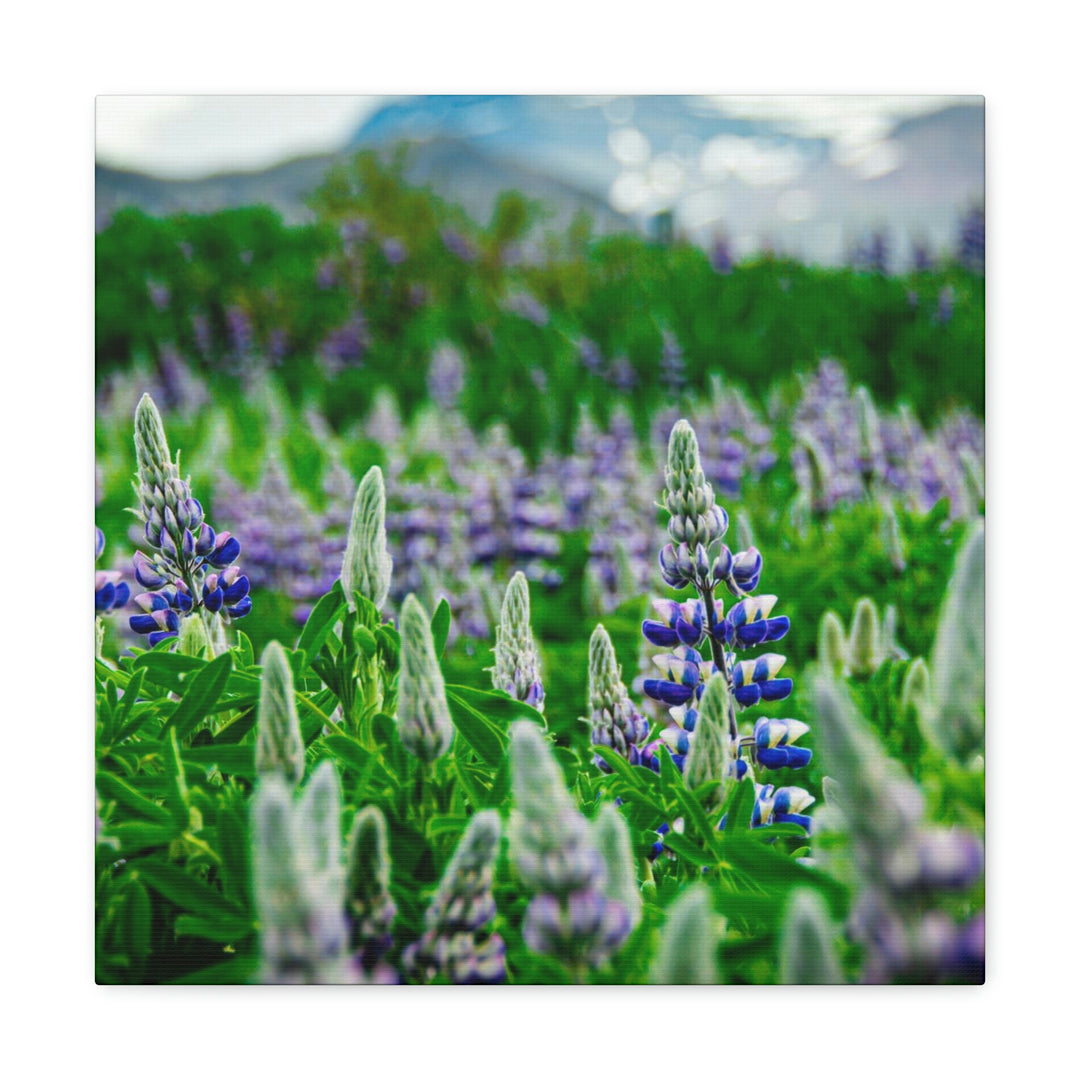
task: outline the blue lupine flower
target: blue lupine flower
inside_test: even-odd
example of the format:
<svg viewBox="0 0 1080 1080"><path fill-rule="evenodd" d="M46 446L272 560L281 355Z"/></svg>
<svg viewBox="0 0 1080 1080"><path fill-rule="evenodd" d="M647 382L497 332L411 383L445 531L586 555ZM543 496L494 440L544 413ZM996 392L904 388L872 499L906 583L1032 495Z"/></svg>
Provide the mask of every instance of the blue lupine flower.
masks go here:
<svg viewBox="0 0 1080 1080"><path fill-rule="evenodd" d="M776 596L747 597L734 605L723 622L724 640L741 649L783 638L791 625L787 617L768 618L776 600Z"/></svg>
<svg viewBox="0 0 1080 1080"><path fill-rule="evenodd" d="M755 659L736 663L732 670L733 692L735 699L741 706L748 707L756 704L760 701L772 701L781 700L790 695L794 683L788 678L779 679L775 677L786 661L786 657L771 653L760 656Z"/></svg>
<svg viewBox="0 0 1080 1080"><path fill-rule="evenodd" d="M138 467L136 488L140 503L137 512L144 524L144 535L152 554L135 553L134 564L135 579L149 591L134 598L145 614L130 617L131 628L137 633L149 635L150 646L179 633L179 618L199 610L217 614L227 622L245 616L251 611L250 581L233 565L240 552L240 542L227 531L217 533L204 519L203 508L171 459L160 415L150 396L144 394L136 411L135 440Z"/></svg>
<svg viewBox="0 0 1080 1080"><path fill-rule="evenodd" d="M95 613L99 615L111 613L125 606L130 597L129 585L122 581L122 574L118 571L95 571ZM104 552L105 538L101 529L95 526L95 562Z"/></svg>
<svg viewBox="0 0 1080 1080"><path fill-rule="evenodd" d="M754 756L759 765L769 769L788 768L799 768L808 764L812 757L812 750L792 745L799 737L809 731L809 726L800 721L791 719L771 719L763 717L756 722L754 732Z"/></svg>
<svg viewBox="0 0 1080 1080"><path fill-rule="evenodd" d="M797 787L783 787L775 789L772 785L755 784L756 796L751 822L751 827L759 827L770 824L787 822L797 824L809 831L811 827L811 817L800 813L817 800L805 790Z"/></svg>

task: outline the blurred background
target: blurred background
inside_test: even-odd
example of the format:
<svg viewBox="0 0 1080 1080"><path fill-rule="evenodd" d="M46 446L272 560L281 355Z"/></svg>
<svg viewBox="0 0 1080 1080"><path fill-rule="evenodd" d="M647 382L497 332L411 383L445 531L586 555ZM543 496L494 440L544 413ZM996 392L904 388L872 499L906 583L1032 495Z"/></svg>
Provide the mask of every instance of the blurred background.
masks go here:
<svg viewBox="0 0 1080 1080"><path fill-rule="evenodd" d="M958 213L983 202L984 107L980 97L916 96L572 97L474 95L398 97L254 96L237 97L100 97L97 104L97 211L100 222L120 206L135 205L151 213L206 212L254 203L272 205L289 224L313 220L305 200L331 166L360 149L386 150L406 140L411 146L404 177L463 207L479 223L488 220L500 191L511 189L546 203L550 223L565 225L578 210L588 212L599 232L626 230L662 236L669 232L703 246L723 236L737 257L768 249L822 265L843 264L880 233L889 235L888 265L899 271L922 256L950 251Z"/></svg>

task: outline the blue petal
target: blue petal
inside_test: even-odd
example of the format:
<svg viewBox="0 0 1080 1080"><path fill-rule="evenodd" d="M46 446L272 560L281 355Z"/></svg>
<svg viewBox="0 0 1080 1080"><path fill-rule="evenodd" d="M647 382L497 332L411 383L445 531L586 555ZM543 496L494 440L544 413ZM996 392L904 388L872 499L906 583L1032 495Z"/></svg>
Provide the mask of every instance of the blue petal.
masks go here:
<svg viewBox="0 0 1080 1080"><path fill-rule="evenodd" d="M224 595L225 603L230 605L236 603L248 594L250 587L250 582L247 576L241 576L231 585L224 590Z"/></svg>
<svg viewBox="0 0 1080 1080"><path fill-rule="evenodd" d="M695 626L680 617L676 621L676 625L675 629L678 639L688 646L696 646L700 641L702 637L702 631L700 627Z"/></svg>
<svg viewBox="0 0 1080 1080"><path fill-rule="evenodd" d="M645 694L668 705L680 705L688 701L693 694L693 687L658 679L646 679L643 686Z"/></svg>
<svg viewBox="0 0 1080 1080"><path fill-rule="evenodd" d="M679 637L675 630L661 623L646 619L642 624L642 633L650 643L662 647L671 647L678 643Z"/></svg>
<svg viewBox="0 0 1080 1080"><path fill-rule="evenodd" d="M761 690L758 684L752 683L745 686L735 688L734 692L734 696L736 700L741 706L746 707L752 706L760 700L762 695Z"/></svg>
<svg viewBox="0 0 1080 1080"><path fill-rule="evenodd" d="M134 615L129 618L129 625L132 630L139 634L147 634L158 630L158 624L151 614L141 614L139 615Z"/></svg>
<svg viewBox="0 0 1080 1080"><path fill-rule="evenodd" d="M774 701L781 700L789 696L793 688L793 680L789 678L776 679L763 681L755 685L760 686L761 698L767 701Z"/></svg>
<svg viewBox="0 0 1080 1080"><path fill-rule="evenodd" d="M178 636L176 631L155 631L149 635L148 642L151 647L155 646L161 641Z"/></svg>
<svg viewBox="0 0 1080 1080"><path fill-rule="evenodd" d="M768 634L765 641L773 641L778 640L786 635L790 627L790 619L786 616L780 616L766 620L766 624L768 628Z"/></svg>
<svg viewBox="0 0 1080 1080"><path fill-rule="evenodd" d="M203 602L204 606L210 611L215 613L219 611L224 600L224 592L219 586L213 590L208 592L204 595Z"/></svg>
<svg viewBox="0 0 1080 1080"><path fill-rule="evenodd" d="M116 592L113 605L116 609L122 607L127 603L130 596L130 591L128 585L121 581L116 587Z"/></svg>
<svg viewBox="0 0 1080 1080"><path fill-rule="evenodd" d="M809 832L811 828L812 820L809 816L800 814L782 813L774 813L773 817L774 821L781 823L794 823L804 828Z"/></svg>
<svg viewBox="0 0 1080 1080"><path fill-rule="evenodd" d="M251 611L252 603L250 597L244 597L239 603L227 609L229 615L233 618L241 618L247 615Z"/></svg>
<svg viewBox="0 0 1080 1080"><path fill-rule="evenodd" d="M235 537L230 537L220 548L213 551L207 556L207 561L212 565L218 568L224 568L233 562L238 556L240 552L240 545Z"/></svg>

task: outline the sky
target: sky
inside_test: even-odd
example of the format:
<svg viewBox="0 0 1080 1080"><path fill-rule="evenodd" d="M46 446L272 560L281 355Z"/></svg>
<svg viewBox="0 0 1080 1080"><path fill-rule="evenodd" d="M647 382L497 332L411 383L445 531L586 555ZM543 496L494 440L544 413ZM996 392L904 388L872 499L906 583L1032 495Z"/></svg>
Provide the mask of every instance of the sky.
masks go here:
<svg viewBox="0 0 1080 1080"><path fill-rule="evenodd" d="M225 171L256 171L290 158L337 150L384 99L377 96L282 95L278 96L244 95L206 96L99 96L96 100L96 135L97 161L101 164L170 179L191 179Z"/></svg>
<svg viewBox="0 0 1080 1080"><path fill-rule="evenodd" d="M387 99L379 96L279 95L198 96L99 96L96 103L96 138L98 163L170 179L191 179L225 171L256 171L292 157L335 151ZM719 110L733 116L770 121L777 129L794 136L830 138L835 149L868 173L889 168L888 135L895 123L906 117L937 110L954 99L937 96L818 96L725 96L710 99ZM632 163L634 146L612 147L613 156L625 155ZM747 171L755 169L754 161L742 162Z"/></svg>

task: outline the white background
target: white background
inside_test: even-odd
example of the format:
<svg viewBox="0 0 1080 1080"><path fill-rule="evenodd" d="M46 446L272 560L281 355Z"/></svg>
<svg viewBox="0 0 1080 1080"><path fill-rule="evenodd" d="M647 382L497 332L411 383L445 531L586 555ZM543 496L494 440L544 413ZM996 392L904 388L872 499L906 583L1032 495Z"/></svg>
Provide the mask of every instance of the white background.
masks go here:
<svg viewBox="0 0 1080 1080"><path fill-rule="evenodd" d="M719 4L590 5L551 0L535 7L495 3L411 4L392 15L366 5L189 3L16 7L5 16L2 305L4 506L3 712L0 718L6 1062L12 1076L50 1076L75 1066L92 1076L305 1075L332 1069L337 1075L628 1076L973 1076L1067 1066L1076 1002L1075 872L1054 869L1076 861L1075 732L1075 578L1076 430L1076 198L1073 33L1055 20L1065 7L1031 3L996 15L984 4L769 3L748 15ZM225 988L100 988L93 985L91 818L92 798L91 636L85 603L92 476L93 294L93 98L98 93L226 93L600 92L979 93L987 95L988 329L988 983L984 988L509 989L488 991Z"/></svg>

